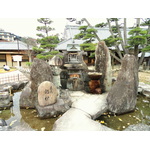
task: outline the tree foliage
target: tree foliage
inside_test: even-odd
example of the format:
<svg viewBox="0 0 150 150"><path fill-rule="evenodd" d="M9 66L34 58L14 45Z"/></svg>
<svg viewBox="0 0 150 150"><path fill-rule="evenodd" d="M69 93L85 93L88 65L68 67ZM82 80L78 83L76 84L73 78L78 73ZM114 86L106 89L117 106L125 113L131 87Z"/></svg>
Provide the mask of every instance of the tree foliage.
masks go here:
<svg viewBox="0 0 150 150"><path fill-rule="evenodd" d="M94 39L96 38L94 32L97 32L97 30L92 28L88 28L88 26L81 26L80 28L79 26L80 33L76 35L75 35L74 39L80 39L84 40L84 43L82 44L80 44L81 50L89 51L94 50L95 50L96 44L91 43L96 40Z"/></svg>
<svg viewBox="0 0 150 150"><path fill-rule="evenodd" d="M148 27L147 31L146 40L147 40L145 46L142 50L143 52L150 51L150 18L146 18L144 19L143 20L143 24L142 22L141 26L147 26Z"/></svg>
<svg viewBox="0 0 150 150"><path fill-rule="evenodd" d="M130 47L133 47L137 45L141 45L141 46L145 44L146 44L147 38L147 34L146 36L147 32L146 30L142 30L141 28L137 27L133 29L129 32L129 35L131 35L128 39L128 43Z"/></svg>
<svg viewBox="0 0 150 150"><path fill-rule="evenodd" d="M94 51L96 47L97 44L95 43L96 44L92 43L82 43L84 44L80 44L81 50L88 51Z"/></svg>
<svg viewBox="0 0 150 150"><path fill-rule="evenodd" d="M37 39L37 42L41 44L40 47L43 48L51 50L49 51L53 50L54 50L54 49L57 45L59 43L59 39L58 36L49 36L41 39Z"/></svg>
<svg viewBox="0 0 150 150"><path fill-rule="evenodd" d="M42 18L38 19L38 22L42 24L42 26L38 26L37 29L37 31L43 32L36 35L39 37L36 42L40 45L39 47L35 47L33 48L34 54L37 58L41 59L46 60L50 59L59 52L55 51L54 50L54 49L57 45L59 42L59 40L58 35L49 35L49 32L55 29L49 26L53 21L49 18ZM43 34L44 33L46 34Z"/></svg>
<svg viewBox="0 0 150 150"><path fill-rule="evenodd" d="M44 37L48 36L48 32L52 31L53 30L55 29L53 27L52 29L49 25L53 22L50 18L41 18L36 20L40 23L44 25L42 26L37 26L36 30L39 31L46 33L44 34L46 35L40 34L41 35L37 34L37 36Z"/></svg>
<svg viewBox="0 0 150 150"><path fill-rule="evenodd" d="M141 26L150 26L150 18L145 18L144 20L143 18L143 23L141 23Z"/></svg>
<svg viewBox="0 0 150 150"><path fill-rule="evenodd" d="M50 51L52 52L39 53L39 55L38 53L36 57L40 59L46 60L50 59L54 56L60 53L58 52L60 51Z"/></svg>
<svg viewBox="0 0 150 150"><path fill-rule="evenodd" d="M98 27L102 28L107 26L108 25L111 36L110 36L106 39L103 40L106 42L107 47L115 46L115 49L118 55L119 56L116 56L112 53L110 53L112 57L113 57L120 62L121 62L122 59L124 55L130 53L129 48L133 50L135 55L138 61L138 53L141 51L150 51L149 47L150 43L150 18L141 18L136 18L136 22L134 27L130 28L131 30L129 33L129 38L127 38L127 27L126 18L107 18L107 23L100 23L94 26L97 27L98 29ZM94 29L89 22L88 22L86 18L82 18L81 21L83 22L85 21L86 22L88 26L82 26L79 28L80 32L80 33L75 36L75 39L81 39L86 41L82 44L80 45L82 46L81 49L83 50L92 49L90 45L94 42L96 37L98 41L100 41L100 37L97 35L96 31L93 30ZM141 19L143 20L142 25L141 23L142 26L146 26L148 27L147 31L146 28L144 31L141 27L140 29L140 24ZM92 28L93 32L88 32L88 28ZM74 18L67 18L73 21L77 20ZM142 62L141 56L139 63ZM120 46L121 46L123 51L121 51ZM85 43L90 43L89 45Z"/></svg>
<svg viewBox="0 0 150 150"><path fill-rule="evenodd" d="M107 23L101 22L103 23L96 24L95 27L96 27L99 28L97 27L102 28L107 26Z"/></svg>
<svg viewBox="0 0 150 150"><path fill-rule="evenodd" d="M104 39L105 42L108 47L112 47L113 46L117 43L120 44L120 42L122 39L118 37L114 38L111 36L110 36L106 39Z"/></svg>

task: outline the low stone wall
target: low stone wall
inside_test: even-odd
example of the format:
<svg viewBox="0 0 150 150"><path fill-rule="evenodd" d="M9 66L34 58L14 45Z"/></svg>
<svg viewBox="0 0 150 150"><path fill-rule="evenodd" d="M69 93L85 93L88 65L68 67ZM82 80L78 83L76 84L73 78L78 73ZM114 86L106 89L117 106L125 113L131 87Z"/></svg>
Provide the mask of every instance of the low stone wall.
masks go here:
<svg viewBox="0 0 150 150"><path fill-rule="evenodd" d="M11 90L12 92L15 91L22 90L26 85L29 81L16 81L18 82L13 82L4 84L0 84L0 92L9 91Z"/></svg>
<svg viewBox="0 0 150 150"><path fill-rule="evenodd" d="M15 91L22 90L28 82L29 81L18 81L20 82L15 82L3 84L1 84L0 89L0 110L6 109L10 108L13 104L12 99L13 94L11 94Z"/></svg>

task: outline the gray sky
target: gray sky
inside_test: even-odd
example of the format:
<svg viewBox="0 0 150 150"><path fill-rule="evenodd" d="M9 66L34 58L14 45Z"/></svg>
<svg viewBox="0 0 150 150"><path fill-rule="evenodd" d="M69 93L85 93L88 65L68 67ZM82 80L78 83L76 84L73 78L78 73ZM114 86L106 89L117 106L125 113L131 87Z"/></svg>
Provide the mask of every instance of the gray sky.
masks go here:
<svg viewBox="0 0 150 150"><path fill-rule="evenodd" d="M43 0L38 2L35 0L28 0L24 1L16 0L3 0L5 1L1 1L0 28L4 29L6 31L11 32L20 36L28 36L36 38L37 30L36 32L36 27L41 24L37 23L37 18L45 17L46 18L50 18L54 21L53 22L50 27L54 27L56 29L54 33L58 33L60 34L64 31L65 25L70 24L66 19L66 18L77 17L86 17L93 26L101 21L105 22L105 19L101 19L104 18L140 18L144 17L144 16L149 14L149 5L148 0L143 0L144 7L141 7L142 4L139 2L138 4L136 0L128 0L124 2L122 1L117 0L109 1L105 1L93 0L92 2L88 2L84 0L78 0L74 1L66 0L54 0L56 1ZM132 19L128 19L128 26L132 26L134 21L136 20ZM136 3L136 7L134 7L135 5Z"/></svg>
<svg viewBox="0 0 150 150"><path fill-rule="evenodd" d="M37 18L0 18L0 28L5 30L6 32L10 32L23 37L30 37L37 38L36 34L40 32L36 31L36 27L41 25L43 24L38 23ZM76 23L72 23L70 22L65 18L51 18L51 19L53 22L50 26L56 29L50 33L53 34L59 33L60 37L62 32L63 33L65 26L66 25L73 25ZM106 22L106 18L87 18L89 22L93 25L94 25L101 22ZM136 19L131 18L126 20L128 21L128 26L132 26L135 20ZM77 20L80 20L82 18L77 18Z"/></svg>

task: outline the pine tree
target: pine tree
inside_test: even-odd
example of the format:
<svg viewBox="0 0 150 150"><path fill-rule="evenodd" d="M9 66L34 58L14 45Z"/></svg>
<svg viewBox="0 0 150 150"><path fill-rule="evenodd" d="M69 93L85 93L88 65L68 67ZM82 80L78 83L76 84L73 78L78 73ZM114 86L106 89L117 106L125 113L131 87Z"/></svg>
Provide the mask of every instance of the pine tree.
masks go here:
<svg viewBox="0 0 150 150"><path fill-rule="evenodd" d="M59 40L58 35L50 35L49 33L55 29L51 27L50 26L53 21L49 18L41 18L36 20L38 21L38 22L42 24L42 26L38 26L37 29L37 31L43 32L39 34L36 35L40 38L37 39L37 43L41 46L37 47L34 47L33 49L34 53L37 58L46 60L50 59L55 55L59 53L60 52L54 51L54 49L57 45L59 42Z"/></svg>

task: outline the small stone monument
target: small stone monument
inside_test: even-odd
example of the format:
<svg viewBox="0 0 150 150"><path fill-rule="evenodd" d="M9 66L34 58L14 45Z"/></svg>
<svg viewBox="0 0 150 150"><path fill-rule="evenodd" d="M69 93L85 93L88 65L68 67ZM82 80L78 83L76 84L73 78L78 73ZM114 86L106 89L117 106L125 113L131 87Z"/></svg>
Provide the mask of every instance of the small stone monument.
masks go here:
<svg viewBox="0 0 150 150"><path fill-rule="evenodd" d="M46 106L51 105L55 103L56 103L57 99L58 92L57 89L53 83L48 81L45 81L41 83L38 88L38 102L39 106Z"/></svg>
<svg viewBox="0 0 150 150"><path fill-rule="evenodd" d="M61 94L53 83L48 81L45 81L41 83L38 88L38 99L35 104L36 109L39 117L42 118L47 118L59 116L61 114L67 111L70 107L72 103L71 102L68 98L70 97L68 96L64 97L64 95L61 91Z"/></svg>

